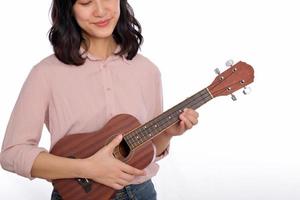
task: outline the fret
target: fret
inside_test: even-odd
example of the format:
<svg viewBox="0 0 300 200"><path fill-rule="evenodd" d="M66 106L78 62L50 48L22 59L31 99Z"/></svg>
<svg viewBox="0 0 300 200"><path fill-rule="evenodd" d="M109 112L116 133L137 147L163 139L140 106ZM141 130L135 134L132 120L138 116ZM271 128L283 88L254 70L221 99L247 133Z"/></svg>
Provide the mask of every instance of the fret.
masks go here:
<svg viewBox="0 0 300 200"><path fill-rule="evenodd" d="M201 106L206 103L210 100L212 99L212 97L206 89L206 96L205 97L201 99L201 101L196 102L193 106L192 108L195 109L199 108Z"/></svg>
<svg viewBox="0 0 300 200"><path fill-rule="evenodd" d="M149 129L144 129L146 130L142 131L141 138L142 143L143 143L148 139L147 136Z"/></svg>
<svg viewBox="0 0 300 200"><path fill-rule="evenodd" d="M138 137L140 133L140 130L138 129L137 128L134 132L132 140L133 138L134 142L134 145L135 147L138 146Z"/></svg>
<svg viewBox="0 0 300 200"><path fill-rule="evenodd" d="M134 146L132 142L130 137L128 136L130 135L125 135L124 138L125 141L131 150L135 147Z"/></svg>
<svg viewBox="0 0 300 200"><path fill-rule="evenodd" d="M131 141L133 148L136 146L136 139L133 137L131 137Z"/></svg>
<svg viewBox="0 0 300 200"><path fill-rule="evenodd" d="M133 148L134 148L139 145L140 130L138 129L137 129L133 131L133 134L131 134L131 138L133 146Z"/></svg>
<svg viewBox="0 0 300 200"><path fill-rule="evenodd" d="M210 100L212 98L209 96L207 97L201 101L197 102L193 105L192 104L191 108L196 109Z"/></svg>

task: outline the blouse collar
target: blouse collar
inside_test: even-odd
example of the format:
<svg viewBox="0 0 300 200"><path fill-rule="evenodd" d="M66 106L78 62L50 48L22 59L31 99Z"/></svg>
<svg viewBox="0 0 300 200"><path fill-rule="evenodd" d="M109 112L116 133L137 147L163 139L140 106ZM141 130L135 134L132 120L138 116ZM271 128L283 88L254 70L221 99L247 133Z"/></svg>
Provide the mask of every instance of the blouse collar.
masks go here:
<svg viewBox="0 0 300 200"><path fill-rule="evenodd" d="M82 57L85 58L89 59L91 61L111 61L119 59L122 59L125 63L130 64L129 60L126 59L125 55L119 56L121 55L116 55L114 54L118 53L121 49L120 45L118 45L113 54L109 56L109 57L105 59L101 58L98 58L93 55L87 51L82 47L81 46L79 51Z"/></svg>

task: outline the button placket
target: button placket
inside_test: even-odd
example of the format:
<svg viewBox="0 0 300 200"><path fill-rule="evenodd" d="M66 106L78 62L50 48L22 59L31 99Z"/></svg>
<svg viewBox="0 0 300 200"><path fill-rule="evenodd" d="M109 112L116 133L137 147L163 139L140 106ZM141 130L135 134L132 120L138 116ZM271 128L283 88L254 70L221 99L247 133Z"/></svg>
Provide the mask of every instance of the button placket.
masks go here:
<svg viewBox="0 0 300 200"><path fill-rule="evenodd" d="M111 72L107 67L106 72L108 73L106 73L107 75L108 81L106 89L107 93L107 95L109 102L113 102L113 98L112 85L112 81ZM110 117L112 117L112 113L114 108L113 107L114 104L112 103L110 107L110 111L109 113Z"/></svg>
<svg viewBox="0 0 300 200"><path fill-rule="evenodd" d="M106 102L106 103L110 105L107 106L107 116L112 117L112 113L113 107L112 108L113 103L111 102L113 102L112 89L112 81L110 72L108 68L107 67L107 63L103 63L102 67L103 81L104 79L103 85L104 91Z"/></svg>
<svg viewBox="0 0 300 200"><path fill-rule="evenodd" d="M102 71L104 67L103 68L103 63L101 63L103 62L99 63L98 70L101 71Z"/></svg>

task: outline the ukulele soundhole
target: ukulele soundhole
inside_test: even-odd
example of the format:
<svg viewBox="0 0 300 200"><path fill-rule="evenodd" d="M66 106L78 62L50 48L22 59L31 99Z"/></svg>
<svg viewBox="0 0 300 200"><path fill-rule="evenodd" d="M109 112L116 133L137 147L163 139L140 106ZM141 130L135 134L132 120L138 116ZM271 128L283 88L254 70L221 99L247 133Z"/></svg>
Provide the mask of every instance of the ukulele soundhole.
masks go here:
<svg viewBox="0 0 300 200"><path fill-rule="evenodd" d="M120 160L123 160L127 158L130 153L130 148L124 139L123 139L119 145L114 149L114 153L113 153L116 158Z"/></svg>

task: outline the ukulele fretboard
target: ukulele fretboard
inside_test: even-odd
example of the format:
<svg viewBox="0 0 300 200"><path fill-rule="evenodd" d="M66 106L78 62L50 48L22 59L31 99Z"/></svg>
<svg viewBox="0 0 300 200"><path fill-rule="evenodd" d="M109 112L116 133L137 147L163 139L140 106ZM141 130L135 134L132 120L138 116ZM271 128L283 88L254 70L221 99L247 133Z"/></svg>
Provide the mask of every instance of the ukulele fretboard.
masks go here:
<svg viewBox="0 0 300 200"><path fill-rule="evenodd" d="M183 112L184 108L189 108L196 109L198 108L213 98L207 88L206 88L198 92L197 93L178 104L166 111L161 114L155 118L134 130L127 134L124 138L128 145L131 150L132 150L144 143L152 139L157 135L166 129L179 121L179 115Z"/></svg>

